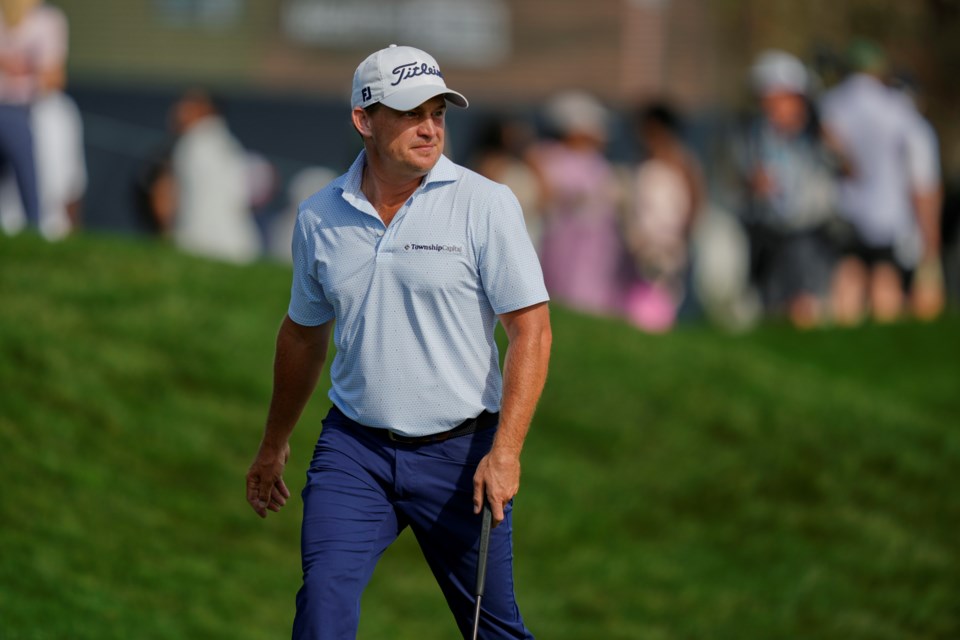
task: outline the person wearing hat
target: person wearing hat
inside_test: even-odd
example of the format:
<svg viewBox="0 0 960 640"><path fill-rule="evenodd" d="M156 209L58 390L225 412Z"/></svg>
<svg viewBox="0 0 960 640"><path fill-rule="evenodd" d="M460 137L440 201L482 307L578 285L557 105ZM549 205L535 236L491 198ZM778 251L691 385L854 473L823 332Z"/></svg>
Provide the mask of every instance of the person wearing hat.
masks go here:
<svg viewBox="0 0 960 640"><path fill-rule="evenodd" d="M909 295L921 290L931 292L934 304L921 312L921 317L931 317L939 312L942 283L940 267L939 206L930 207L929 180L919 180L911 164L912 141L917 130L924 125L914 107L886 83L887 61L882 49L872 41L859 39L851 44L848 57L853 73L824 96L822 103L825 126L841 147L853 170L840 181L839 212L855 229L837 269L832 292L834 319L841 324L856 324L869 314L875 321L888 322L899 319L906 309Z"/></svg>
<svg viewBox="0 0 960 640"><path fill-rule="evenodd" d="M548 290L555 299L579 311L600 315L618 315L623 307L625 256L618 212L623 193L614 168L603 152L609 136L610 113L592 94L577 90L559 92L547 102L543 114L553 136L532 146L526 157L541 180L543 196L543 230L540 246L540 257Z"/></svg>
<svg viewBox="0 0 960 640"><path fill-rule="evenodd" d="M792 54L779 50L766 50L759 55L750 69L750 79L759 110L738 139L736 158L744 196L744 225L750 241L751 275L767 313L788 318L796 327L808 328L824 322L834 259L834 248L829 231L835 215L835 175L837 160L825 141L810 100L811 80L804 64Z"/></svg>
<svg viewBox="0 0 960 640"><path fill-rule="evenodd" d="M296 600L294 638L354 639L358 628L360 597L381 554L408 525L413 531L462 633L471 630L482 504L488 502L494 519L480 623L481 638L530 638L515 601L512 574L512 500L519 486L521 448L546 377L551 340L546 289L519 205L510 190L457 165L443 156L446 105L468 107L465 96L448 88L436 60L413 47L392 46L369 55L357 68L353 81L351 119L364 147L347 172L301 203L292 244L294 272L290 304L277 338L273 393L261 445L247 475L247 500L260 517L281 509L290 495L281 473L290 454L289 437L318 380L332 335L337 351L331 366L330 406L303 489L302 557L303 583ZM509 340L502 376L493 329L499 320Z"/></svg>

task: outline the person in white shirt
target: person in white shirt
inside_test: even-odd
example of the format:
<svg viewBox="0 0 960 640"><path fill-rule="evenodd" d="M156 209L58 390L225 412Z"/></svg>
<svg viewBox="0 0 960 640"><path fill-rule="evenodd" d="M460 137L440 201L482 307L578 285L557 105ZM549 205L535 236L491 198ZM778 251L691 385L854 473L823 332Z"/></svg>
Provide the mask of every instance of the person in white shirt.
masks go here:
<svg viewBox="0 0 960 640"><path fill-rule="evenodd" d="M938 214L930 207L918 206L918 192L908 150L918 127L918 114L893 90L882 81L886 66L885 58L877 45L860 41L852 47L851 62L855 72L824 96L822 104L825 127L842 149L851 167L850 173L840 182L839 211L852 225L856 237L837 267L832 294L832 308L835 321L841 324L856 324L869 312L876 321L887 322L901 318L914 273L926 273L927 266L939 260Z"/></svg>
<svg viewBox="0 0 960 640"><path fill-rule="evenodd" d="M184 95L175 106L173 112L174 125L179 135L172 154L172 170L176 187L177 206L173 223L173 238L176 246L186 252L216 259L240 263L249 262L261 254L260 240L251 209L247 175L248 170L247 155L241 144L231 133L214 100L203 91L191 90Z"/></svg>

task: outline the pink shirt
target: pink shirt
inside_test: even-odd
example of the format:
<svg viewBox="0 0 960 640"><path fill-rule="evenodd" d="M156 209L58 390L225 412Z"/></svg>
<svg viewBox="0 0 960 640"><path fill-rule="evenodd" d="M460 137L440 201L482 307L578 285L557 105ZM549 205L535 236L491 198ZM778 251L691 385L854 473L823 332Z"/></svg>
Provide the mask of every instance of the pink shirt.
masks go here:
<svg viewBox="0 0 960 640"><path fill-rule="evenodd" d="M15 27L7 26L0 12L0 103L13 104L26 104L35 99L40 89L39 81L42 73L65 63L68 45L68 30L66 17L59 9L42 4L32 11Z"/></svg>

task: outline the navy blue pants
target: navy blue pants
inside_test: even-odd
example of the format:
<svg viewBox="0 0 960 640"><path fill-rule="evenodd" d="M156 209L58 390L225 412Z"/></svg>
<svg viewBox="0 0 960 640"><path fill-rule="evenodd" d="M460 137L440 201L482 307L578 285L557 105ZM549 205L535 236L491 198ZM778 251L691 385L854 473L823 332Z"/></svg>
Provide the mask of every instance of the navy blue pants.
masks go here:
<svg viewBox="0 0 960 640"><path fill-rule="evenodd" d="M7 167L12 168L23 205L24 213L30 226L36 228L39 224L39 197L30 108L23 105L0 104L0 172Z"/></svg>
<svg viewBox="0 0 960 640"><path fill-rule="evenodd" d="M396 443L352 421L334 406L325 418L302 495L304 504L301 547L304 582L297 595L293 639L298 640L344 640L357 638L361 596L382 553L409 524L443 593L461 633L468 638L472 628L481 516L473 514L473 476L480 459L490 450L495 432L493 428L439 442L415 445ZM512 571L511 504L502 523L492 531L479 636L485 638L533 638L524 626L515 600Z"/></svg>

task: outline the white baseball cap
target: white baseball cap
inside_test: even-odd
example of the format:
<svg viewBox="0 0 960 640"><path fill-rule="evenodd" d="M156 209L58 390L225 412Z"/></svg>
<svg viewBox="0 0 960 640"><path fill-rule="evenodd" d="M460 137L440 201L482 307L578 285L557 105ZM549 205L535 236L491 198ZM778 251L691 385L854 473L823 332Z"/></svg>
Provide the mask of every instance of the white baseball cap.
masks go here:
<svg viewBox="0 0 960 640"><path fill-rule="evenodd" d="M782 92L800 94L806 94L809 88L809 76L805 66L798 58L786 52L778 50L767 50L760 54L751 69L751 78L754 89L758 94L763 95Z"/></svg>
<svg viewBox="0 0 960 640"><path fill-rule="evenodd" d="M462 94L447 88L436 60L424 51L408 46L391 45L370 55L358 66L353 78L351 106L365 108L375 103L381 103L393 109L404 111L413 109L435 96L442 95L451 103L465 109L469 103Z"/></svg>
<svg viewBox="0 0 960 640"><path fill-rule="evenodd" d="M558 94L551 98L545 108L545 115L549 123L562 134L583 133L591 136L598 140L606 140L610 118L608 111L600 102L589 93L576 90L569 90Z"/></svg>

